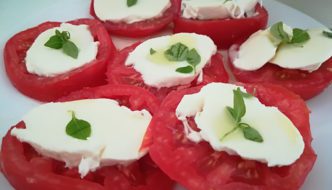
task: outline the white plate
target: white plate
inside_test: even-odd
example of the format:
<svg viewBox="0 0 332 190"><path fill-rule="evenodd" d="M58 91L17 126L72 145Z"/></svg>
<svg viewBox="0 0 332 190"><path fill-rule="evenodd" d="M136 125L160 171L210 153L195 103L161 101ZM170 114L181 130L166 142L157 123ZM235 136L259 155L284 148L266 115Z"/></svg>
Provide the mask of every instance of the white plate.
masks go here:
<svg viewBox="0 0 332 190"><path fill-rule="evenodd" d="M88 13L89 9L89 0L60 0L56 1L52 0L36 0L32 1L12 0L0 0L0 24L1 28L0 33L0 56L3 57L2 53L4 45L8 38L20 31L46 21L66 21L86 17L90 17ZM328 97L332 95L332 86L321 94L308 102L311 112L311 120L312 132L314 137L313 146L318 155L318 159L314 167L303 186L302 190L314 190L312 189L326 190L331 189L332 185L332 168L331 164L332 156L332 152L330 147L332 143L332 122L331 118L332 104L331 98ZM3 137L9 127L17 123L24 113L39 103L20 94L9 82L4 71L3 60L1 60L0 67L0 137ZM303 28L316 27L323 27L320 23L298 11L272 0L265 0L264 3L269 12L271 24L281 20L286 22L291 25ZM12 189L4 177L0 173L0 190L8 190ZM121 39L115 38L116 44L119 48L133 41L130 39Z"/></svg>

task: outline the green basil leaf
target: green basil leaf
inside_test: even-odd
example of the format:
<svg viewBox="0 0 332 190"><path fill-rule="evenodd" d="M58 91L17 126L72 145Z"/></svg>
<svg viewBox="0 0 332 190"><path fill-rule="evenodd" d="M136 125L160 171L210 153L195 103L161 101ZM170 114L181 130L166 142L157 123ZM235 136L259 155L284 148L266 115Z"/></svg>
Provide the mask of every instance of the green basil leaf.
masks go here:
<svg viewBox="0 0 332 190"><path fill-rule="evenodd" d="M195 67L197 65L201 62L201 57L196 50L196 48L195 50L194 48L190 50L187 55L187 59L186 59L189 64Z"/></svg>
<svg viewBox="0 0 332 190"><path fill-rule="evenodd" d="M245 114L246 113L246 109L243 97L240 88L235 89L237 90L233 90L233 97L234 95L233 104L233 108L235 117L235 121L238 123L240 122L242 118Z"/></svg>
<svg viewBox="0 0 332 190"><path fill-rule="evenodd" d="M155 52L157 51L152 48L150 48L150 55L154 55L152 54L157 53Z"/></svg>
<svg viewBox="0 0 332 190"><path fill-rule="evenodd" d="M173 45L168 49L164 52L165 57L170 61L185 61L187 58L188 51L189 51L187 46L179 42Z"/></svg>
<svg viewBox="0 0 332 190"><path fill-rule="evenodd" d="M255 129L251 127L248 125L245 127L243 127L241 128L243 132L245 138L252 141L259 142L259 143L263 142L263 138L259 132Z"/></svg>
<svg viewBox="0 0 332 190"><path fill-rule="evenodd" d="M332 38L332 32L325 31L321 32L323 33L323 35L329 38Z"/></svg>
<svg viewBox="0 0 332 190"><path fill-rule="evenodd" d="M176 69L176 72L188 74L186 73L192 73L193 71L193 67L191 66L187 66L185 67L181 67Z"/></svg>
<svg viewBox="0 0 332 190"><path fill-rule="evenodd" d="M66 134L74 138L82 140L87 140L87 138L91 136L91 126L87 121L79 119L77 119L74 112L72 110L71 112L72 114L72 118L69 122L66 127Z"/></svg>
<svg viewBox="0 0 332 190"><path fill-rule="evenodd" d="M78 51L78 47L73 43L74 42L68 41L64 43L62 49L63 47L63 52L73 58L77 59L79 50Z"/></svg>
<svg viewBox="0 0 332 190"><path fill-rule="evenodd" d="M227 110L230 114L235 121L236 119L236 115L234 109L228 106L226 108Z"/></svg>
<svg viewBox="0 0 332 190"><path fill-rule="evenodd" d="M64 42L68 41L70 38L70 33L67 31L62 31L61 35Z"/></svg>
<svg viewBox="0 0 332 190"><path fill-rule="evenodd" d="M293 36L291 41L289 42L292 44L296 44L303 43L309 40L310 38L310 37L307 31L305 30L300 29L298 28L294 28L293 31Z"/></svg>
<svg viewBox="0 0 332 190"><path fill-rule="evenodd" d="M127 0L127 6L130 7L136 4L137 2L137 0Z"/></svg>
<svg viewBox="0 0 332 190"><path fill-rule="evenodd" d="M61 37L57 35L53 35L55 36L51 36L49 40L44 44L44 46L54 49L61 49L63 46L63 42Z"/></svg>
<svg viewBox="0 0 332 190"><path fill-rule="evenodd" d="M290 42L290 38L288 34L284 31L283 27L283 23L281 22L279 22L270 27L270 33L276 38L282 41L282 43L286 43Z"/></svg>

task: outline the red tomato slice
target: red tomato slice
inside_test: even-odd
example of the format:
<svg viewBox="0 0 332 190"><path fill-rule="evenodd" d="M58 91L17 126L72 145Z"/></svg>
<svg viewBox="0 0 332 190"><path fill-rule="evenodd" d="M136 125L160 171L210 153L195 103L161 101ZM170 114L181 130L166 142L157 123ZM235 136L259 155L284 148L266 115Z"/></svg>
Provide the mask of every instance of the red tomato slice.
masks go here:
<svg viewBox="0 0 332 190"><path fill-rule="evenodd" d="M178 0L171 0L172 4L171 7L166 10L161 17L151 19L137 22L129 24L123 22L119 23L117 23L110 21L102 21L104 25L111 34L114 34L122 36L133 37L142 37L152 35L168 26L173 20L178 11L179 11ZM94 8L94 0L91 0L90 9L90 15L91 15L97 19L99 19L96 14Z"/></svg>
<svg viewBox="0 0 332 190"><path fill-rule="evenodd" d="M230 67L232 72L237 80L244 83L268 83L277 84L287 88L288 90L292 91L300 96L305 100L307 100L317 95L330 85L332 80L332 57L321 65L319 69L313 72L309 73L310 72L294 69L285 69L273 64L267 64L258 70L254 71L245 71L237 68L232 64L232 60L230 58ZM234 51L236 46L233 46L230 51L230 55Z"/></svg>
<svg viewBox="0 0 332 190"><path fill-rule="evenodd" d="M195 86L197 86L197 80L195 80L190 84L177 86L169 88L161 88L159 89L145 85L140 73L137 72L133 67L129 67L125 66L125 62L127 58L129 53L133 51L140 43L136 43L120 51L109 66L106 75L110 84L125 84L137 86L142 87L148 90L155 95L161 100L170 92L174 90L178 90ZM204 67L203 72L203 81L198 85L206 84L212 82L228 82L229 78L227 73L223 66L222 58L220 54L215 54L211 59L210 63Z"/></svg>
<svg viewBox="0 0 332 190"><path fill-rule="evenodd" d="M161 172L148 155L141 159L127 166L113 166L103 167L95 172L91 172L82 180L77 172L77 168L71 169L65 168L64 163L39 155L29 144L19 142L15 137L11 136L9 131L3 140L1 151L1 167L4 174L15 189L20 190L106 190L153 190L157 189L166 190L171 190L173 187L173 183L165 174ZM148 109L152 115L158 107L159 103L154 96L143 89L130 86L119 86L107 85L94 88L87 88L72 94L59 101L65 101L92 98L109 98L118 100L122 104L134 110L141 109ZM25 128L24 122L21 122L14 127Z"/></svg>
<svg viewBox="0 0 332 190"><path fill-rule="evenodd" d="M250 35L258 30L266 27L268 19L268 11L263 7L257 4L256 9L257 15L249 18L235 19L226 19L204 20L198 20L186 19L179 16L175 19L174 24L174 33L187 32L193 32L206 35L213 39L218 48L227 49L231 45L240 39L248 38Z"/></svg>
<svg viewBox="0 0 332 190"><path fill-rule="evenodd" d="M282 112L287 115L302 134L305 144L304 152L298 160L290 166L278 167L267 167L267 165L256 161L245 160L237 156L231 156L224 152L215 152L207 142L202 142L197 144L187 139L184 133L182 122L177 119L175 115L175 110L184 95L198 92L201 87L192 88L174 92L167 96L150 124L153 136L153 143L150 149L150 154L152 158L166 174L190 190L204 190L208 189L219 190L242 190L257 189L280 190L299 189L313 166L316 156L311 146L311 136L309 124L309 112L304 101L297 96L282 87L271 85L252 84L244 86L250 93L256 91L256 95L264 105L275 106Z"/></svg>
<svg viewBox="0 0 332 190"><path fill-rule="evenodd" d="M78 90L86 86L95 86L105 84L105 74L107 62L110 58L115 55L116 49L111 40L107 32L103 26L99 21L91 19L81 19L68 22L76 25L83 24L88 25L90 30L96 41L99 41L98 53L96 59L82 67L66 73L53 77L44 77L29 73L26 68L25 63L26 52L30 47L39 34L48 29L57 27L62 23L56 22L46 22L37 26L18 33L8 40L4 49L4 62L6 71L9 78L12 83L19 91L28 96L41 101L53 101L73 91Z"/></svg>

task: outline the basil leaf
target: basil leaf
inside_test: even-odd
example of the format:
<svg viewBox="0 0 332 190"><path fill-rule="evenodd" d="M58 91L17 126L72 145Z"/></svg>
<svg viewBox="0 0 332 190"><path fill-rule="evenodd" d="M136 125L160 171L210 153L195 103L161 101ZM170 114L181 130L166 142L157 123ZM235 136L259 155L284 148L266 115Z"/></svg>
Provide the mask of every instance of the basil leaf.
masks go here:
<svg viewBox="0 0 332 190"><path fill-rule="evenodd" d="M186 59L189 64L195 67L197 65L201 62L201 57L196 50L196 48L195 50L194 48L190 50L187 55L187 59Z"/></svg>
<svg viewBox="0 0 332 190"><path fill-rule="evenodd" d="M321 32L323 33L323 35L329 38L332 38L332 32L325 31Z"/></svg>
<svg viewBox="0 0 332 190"><path fill-rule="evenodd" d="M187 58L188 51L189 51L187 46L179 42L173 45L168 49L164 52L165 57L170 61L185 61Z"/></svg>
<svg viewBox="0 0 332 190"><path fill-rule="evenodd" d="M61 34L62 38L64 42L68 41L70 38L70 33L67 31L63 31Z"/></svg>
<svg viewBox="0 0 332 190"><path fill-rule="evenodd" d="M61 49L63 46L63 42L61 37L57 35L51 37L50 38L44 45L44 46L55 49Z"/></svg>
<svg viewBox="0 0 332 190"><path fill-rule="evenodd" d="M245 138L252 141L259 142L261 142L259 143L263 142L263 138L257 130L253 128L246 124L247 126L242 128L243 133Z"/></svg>
<svg viewBox="0 0 332 190"><path fill-rule="evenodd" d="M64 31L60 32L59 30L55 30L55 35L51 36L49 40L44 44L44 46L55 49L60 49L62 48L64 53L69 56L76 59L78 56L79 51L77 46L71 41L69 40L70 38L70 34L68 31Z"/></svg>
<svg viewBox="0 0 332 190"><path fill-rule="evenodd" d="M283 26L283 22L279 22L275 24L270 28L270 33L276 38L282 41L282 43L288 43L290 40L290 38L288 34L284 31Z"/></svg>
<svg viewBox="0 0 332 190"><path fill-rule="evenodd" d="M137 2L137 0L127 0L127 6L130 7L136 4Z"/></svg>
<svg viewBox="0 0 332 190"><path fill-rule="evenodd" d="M228 106L226 108L227 110L230 114L235 121L236 119L236 115L234 109Z"/></svg>
<svg viewBox="0 0 332 190"><path fill-rule="evenodd" d="M235 116L235 120L237 123L241 121L242 117L245 115L246 111L246 109L243 97L240 88L235 89L237 90L233 90L233 97L234 95L233 104L233 108Z"/></svg>
<svg viewBox="0 0 332 190"><path fill-rule="evenodd" d="M62 49L63 47L63 52L71 57L76 59L78 56L78 52L79 52L78 48L73 42L69 41L68 41L64 43Z"/></svg>
<svg viewBox="0 0 332 190"><path fill-rule="evenodd" d="M289 42L292 44L293 44L303 43L309 40L310 38L310 37L307 31L297 28L294 28L293 31L293 36L291 41Z"/></svg>
<svg viewBox="0 0 332 190"><path fill-rule="evenodd" d="M91 126L87 121L79 119L77 119L74 112L72 111L71 110L72 116L72 117L71 121L67 124L66 129L66 134L74 138L82 140L87 140L87 138L91 136Z"/></svg>
<svg viewBox="0 0 332 190"><path fill-rule="evenodd" d="M193 70L194 70L192 66L187 66L185 67L181 67L176 69L176 72L182 73L186 73L184 74L189 73L193 72Z"/></svg>
<svg viewBox="0 0 332 190"><path fill-rule="evenodd" d="M150 48L150 55L152 55L157 52L152 48Z"/></svg>

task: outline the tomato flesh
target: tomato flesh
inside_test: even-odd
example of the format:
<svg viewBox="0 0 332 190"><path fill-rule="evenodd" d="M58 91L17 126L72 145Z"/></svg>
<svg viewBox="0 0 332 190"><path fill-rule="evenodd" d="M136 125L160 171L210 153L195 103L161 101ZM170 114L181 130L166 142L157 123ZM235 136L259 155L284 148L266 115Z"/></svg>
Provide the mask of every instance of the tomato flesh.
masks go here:
<svg viewBox="0 0 332 190"><path fill-rule="evenodd" d="M99 21L91 19L81 19L68 22L75 25L85 24L88 25L91 33L96 41L99 41L98 52L96 59L82 67L53 77L44 77L29 73L26 68L25 63L26 52L40 33L51 28L57 27L62 23L56 22L47 22L21 32L13 36L6 44L4 50L4 62L7 75L14 86L22 93L32 98L42 101L53 101L73 91L78 90L86 86L95 86L103 84L106 84L105 77L105 73L108 60L115 55L116 49L103 26Z"/></svg>
<svg viewBox="0 0 332 190"><path fill-rule="evenodd" d="M215 43L219 48L226 49L231 45L240 39L243 39L248 37L253 33L261 29L266 27L268 19L268 11L263 7L257 4L256 9L257 15L249 18L235 19L225 19L203 20L185 19L179 15L174 21L174 33L187 32L193 32L209 36Z"/></svg>
<svg viewBox="0 0 332 190"><path fill-rule="evenodd" d="M164 87L160 89L146 85L143 80L140 73L138 72L132 67L125 66L125 62L127 58L129 53L133 51L140 43L139 42L121 50L117 55L112 61L108 68L106 75L109 83L112 84L123 84L132 85L144 88L148 90L155 95L161 100L165 97L172 91L191 87L199 85L203 85L212 82L228 82L229 78L227 73L223 66L223 63L221 55L217 53L218 54L213 55L209 64L204 67L203 72L203 81L200 83L197 82L197 79L186 85L182 85L168 88Z"/></svg>
<svg viewBox="0 0 332 190"><path fill-rule="evenodd" d="M270 83L280 85L297 94L305 100L311 99L319 94L332 83L332 57L323 63L318 70L314 71L310 73L306 71L295 69L290 69L282 68L276 65L268 63L261 68L255 71L247 71L236 68L232 63L232 59L230 55L230 67L232 72L237 80L244 83ZM234 46L234 49L232 47L229 54L232 54L234 50L236 46Z"/></svg>
<svg viewBox="0 0 332 190"><path fill-rule="evenodd" d="M316 155L311 147L311 141L312 139L309 126L309 111L302 99L296 95L281 87L272 85L253 84L244 86L252 94L254 90L257 96L263 104L270 106L275 106L289 118L299 130L303 137L305 144L304 152L298 160L290 166L278 167L267 167L267 165L256 161L245 160L237 156L231 156L224 152L217 152L213 150L209 144L205 141L197 144L186 138L183 127L182 122L177 119L175 115L175 110L184 95L198 92L201 87L192 88L174 92L169 95L163 102L158 112L154 117L150 126L151 126L153 137L153 143L150 149L150 154L152 158L166 174L187 188L193 190L202 190L211 189L215 190L250 189L299 189L308 174L312 168L316 159Z"/></svg>
<svg viewBox="0 0 332 190"><path fill-rule="evenodd" d="M162 16L155 18L142 21L136 22L129 24L122 22L118 23L110 21L102 21L104 25L107 29L109 33L121 36L134 37L134 38L139 37L143 37L151 35L156 33L161 30L165 28L173 21L174 17L177 13L179 10L179 4L178 0L171 0L172 6L164 12ZM91 15L97 19L99 19L96 14L94 8L94 0L91 0L90 9L90 15Z"/></svg>
<svg viewBox="0 0 332 190"><path fill-rule="evenodd" d="M91 172L82 180L76 168L70 169L65 167L64 163L59 161L44 157L38 154L30 145L18 141L15 137L11 136L9 131L3 139L1 153L1 167L4 174L15 189L20 190L56 190L60 189L65 190L110 190L114 189L121 190L153 190L157 189L168 190L172 190L173 183L165 174L161 172L148 155L137 161L127 166L119 166L121 165L103 167L94 172ZM122 105L127 106L133 110L148 109L152 115L159 106L159 101L151 94L142 89L130 86L119 86L107 85L94 88L88 88L81 90L61 99L60 101L66 101L91 98L109 98L117 100ZM21 128L25 127L24 122L20 122L14 127Z"/></svg>

